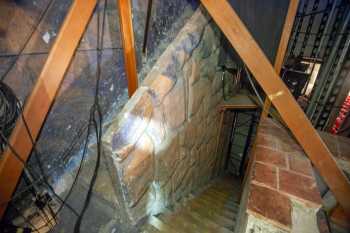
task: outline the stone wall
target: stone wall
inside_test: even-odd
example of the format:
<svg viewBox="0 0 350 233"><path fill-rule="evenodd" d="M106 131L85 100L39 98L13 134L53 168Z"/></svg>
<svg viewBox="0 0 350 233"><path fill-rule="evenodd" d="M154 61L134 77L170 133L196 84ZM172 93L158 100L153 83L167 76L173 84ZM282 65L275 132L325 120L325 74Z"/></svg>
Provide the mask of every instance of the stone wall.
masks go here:
<svg viewBox="0 0 350 233"><path fill-rule="evenodd" d="M198 8L194 14L161 56L132 98L127 103L121 112L109 125L103 138L105 155L110 159L110 168L116 188L121 195L120 199L125 205L125 209L132 223L136 223L145 216L161 212L165 208L180 200L190 192L197 189L207 183L216 173L220 166L216 166L216 162L220 160L215 152L218 136L220 117L217 107L222 99L222 82L217 69L219 54L222 49L219 44L221 33L202 8Z"/></svg>

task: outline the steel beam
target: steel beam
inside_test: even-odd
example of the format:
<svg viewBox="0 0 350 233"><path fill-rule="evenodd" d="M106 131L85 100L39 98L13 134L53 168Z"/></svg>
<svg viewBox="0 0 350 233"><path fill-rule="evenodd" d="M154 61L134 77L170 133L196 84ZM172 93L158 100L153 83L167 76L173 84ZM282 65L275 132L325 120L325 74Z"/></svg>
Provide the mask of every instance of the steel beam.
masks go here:
<svg viewBox="0 0 350 233"><path fill-rule="evenodd" d="M286 16L284 25L279 45L275 61L274 67L277 74L279 74L282 68L283 63L288 44L292 29L293 29L294 20L297 13L299 2L299 0L290 0L288 11ZM271 102L268 97L267 99L266 97L264 104L263 110L261 114L261 119L263 119L267 117L269 110L271 106Z"/></svg>
<svg viewBox="0 0 350 233"><path fill-rule="evenodd" d="M136 56L134 43L134 39L132 19L132 13L131 0L117 0L119 8L119 19L121 32L121 36L123 45L124 56L125 70L128 82L128 89L129 97L131 97L138 87L138 83L136 63Z"/></svg>
<svg viewBox="0 0 350 233"><path fill-rule="evenodd" d="M75 0L72 4L44 66L32 92L28 99L23 112L23 116L27 123L31 134L35 141L39 133L51 106L54 101L60 85L69 66L75 51L78 45L96 5L96 0ZM6 202L10 200L19 180L24 167L23 163L20 162L8 147L3 154L0 163L0 219L3 215L7 206ZM23 161L27 160L33 148L32 142L22 118L19 118L10 138L9 142L19 155Z"/></svg>
<svg viewBox="0 0 350 233"><path fill-rule="evenodd" d="M346 213L350 216L350 184L343 172L338 166L332 155L310 122L272 66L267 58L241 20L229 3L225 0L200 0L217 24L221 29L252 73L280 114L282 118L306 153L327 184L339 203L344 209Z"/></svg>

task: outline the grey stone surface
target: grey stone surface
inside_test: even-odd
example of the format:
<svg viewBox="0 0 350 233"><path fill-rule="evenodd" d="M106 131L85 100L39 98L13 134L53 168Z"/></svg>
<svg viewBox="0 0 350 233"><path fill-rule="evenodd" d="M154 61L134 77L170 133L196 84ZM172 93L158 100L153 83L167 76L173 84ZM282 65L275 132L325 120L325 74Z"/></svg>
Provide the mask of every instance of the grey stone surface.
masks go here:
<svg viewBox="0 0 350 233"><path fill-rule="evenodd" d="M220 48L218 44L221 35L216 32L215 25L211 24L203 9L198 9L169 46L159 58L138 90L125 106L120 114L115 115L108 128L103 140L106 153L113 161L111 171L120 184L123 195L123 200L127 203L126 210L132 222L136 223L151 213L156 214L162 211L165 207L170 206L175 202L180 201L189 193L208 183L218 173L214 170L221 166L216 166L222 159L215 153L219 123L219 113L216 108L223 97L216 94L221 85L217 79L221 78L216 73ZM213 93L218 97L213 101L211 100ZM142 138L148 138L145 142Z"/></svg>

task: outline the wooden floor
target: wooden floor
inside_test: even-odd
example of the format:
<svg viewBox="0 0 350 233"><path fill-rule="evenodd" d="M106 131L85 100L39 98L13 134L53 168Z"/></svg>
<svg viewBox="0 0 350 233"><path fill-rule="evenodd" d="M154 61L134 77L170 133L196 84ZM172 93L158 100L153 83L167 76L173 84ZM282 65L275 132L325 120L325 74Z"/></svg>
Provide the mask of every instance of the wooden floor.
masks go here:
<svg viewBox="0 0 350 233"><path fill-rule="evenodd" d="M237 195L239 188L232 179L222 179L212 184L209 188L208 188L198 195L194 196L180 206L178 206L172 211L168 210L166 213L150 217L148 221L143 228L143 232L153 233L158 232L167 232L172 233L176 232L183 233L203 233L207 232L214 233L230 233L234 232L234 228L239 206L237 200Z"/></svg>

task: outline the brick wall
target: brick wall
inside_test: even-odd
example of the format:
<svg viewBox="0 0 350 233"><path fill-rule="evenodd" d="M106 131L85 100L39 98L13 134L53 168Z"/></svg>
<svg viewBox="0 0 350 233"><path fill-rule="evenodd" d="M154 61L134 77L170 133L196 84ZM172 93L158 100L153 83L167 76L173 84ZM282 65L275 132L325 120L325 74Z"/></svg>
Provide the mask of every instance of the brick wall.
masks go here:
<svg viewBox="0 0 350 233"><path fill-rule="evenodd" d="M288 131L279 124L268 118L260 124L252 155L248 178L245 185L240 212L240 227L238 227L236 232L300 232L306 233L319 232L317 224L317 219L316 214L321 205L321 199L313 172L312 166L302 149L296 142Z"/></svg>
<svg viewBox="0 0 350 233"><path fill-rule="evenodd" d="M222 99L221 82L220 75L217 71L220 49L220 35L219 30L200 7L161 56L132 98L128 102L120 114L112 122L107 129L103 139L106 156L110 158L110 168L116 188L121 191L121 201L125 203L125 209L132 222L136 223L145 216L160 212L166 207L186 196L189 192L202 186L217 174L219 157L215 155L220 118L217 106Z"/></svg>

